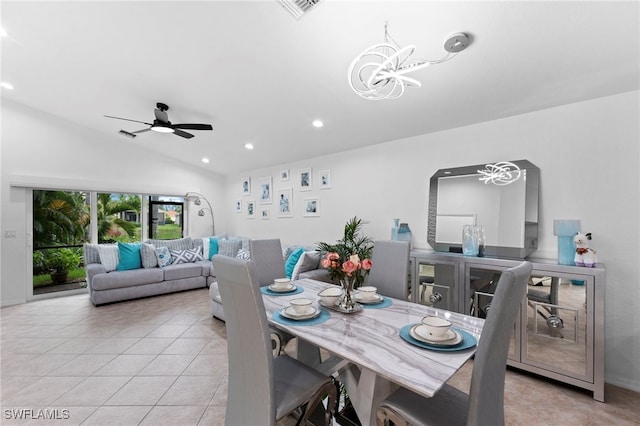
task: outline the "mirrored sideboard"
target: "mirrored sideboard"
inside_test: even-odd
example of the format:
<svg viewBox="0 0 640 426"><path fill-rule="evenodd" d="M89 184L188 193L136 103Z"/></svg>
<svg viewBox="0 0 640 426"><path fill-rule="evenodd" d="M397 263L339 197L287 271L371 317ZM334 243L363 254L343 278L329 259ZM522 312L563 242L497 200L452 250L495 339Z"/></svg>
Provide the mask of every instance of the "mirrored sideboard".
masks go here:
<svg viewBox="0 0 640 426"><path fill-rule="evenodd" d="M604 401L604 300L605 270L602 263L593 268L559 265L552 260L538 259L528 259L533 267L526 298L522 301L520 314L515 324L507 365L592 391L594 400ZM484 317L490 312L492 299L502 271L519 264L519 260L464 256L460 254L435 252L428 250L413 250L411 254L411 298L414 302L458 312Z"/></svg>

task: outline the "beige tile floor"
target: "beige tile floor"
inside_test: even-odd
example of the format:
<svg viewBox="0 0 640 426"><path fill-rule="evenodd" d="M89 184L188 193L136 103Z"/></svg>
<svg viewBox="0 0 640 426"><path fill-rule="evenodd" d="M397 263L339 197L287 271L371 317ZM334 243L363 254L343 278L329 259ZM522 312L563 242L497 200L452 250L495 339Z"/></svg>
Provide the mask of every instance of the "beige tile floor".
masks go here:
<svg viewBox="0 0 640 426"><path fill-rule="evenodd" d="M0 309L0 406L0 425L223 425L225 412L227 363L225 325L209 315L209 300L207 290L203 289L97 307L92 306L87 295L60 297ZM505 409L507 425L640 425L640 394L607 384L604 404L595 402L587 392L509 370L505 386ZM471 367L469 363L452 380L452 384L468 390ZM27 419L25 414L34 416L46 413L60 419ZM14 418L20 408L24 418Z"/></svg>

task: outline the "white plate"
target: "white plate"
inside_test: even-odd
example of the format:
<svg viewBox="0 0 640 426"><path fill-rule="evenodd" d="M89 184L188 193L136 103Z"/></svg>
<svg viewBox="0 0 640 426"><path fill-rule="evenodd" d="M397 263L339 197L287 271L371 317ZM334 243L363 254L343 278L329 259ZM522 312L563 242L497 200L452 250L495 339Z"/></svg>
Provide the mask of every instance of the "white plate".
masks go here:
<svg viewBox="0 0 640 426"><path fill-rule="evenodd" d="M365 304L376 304L381 302L384 300L383 296L382 296L378 294L373 298L371 299L367 299L363 298L361 294L357 293L355 295L354 293L354 298L357 302Z"/></svg>
<svg viewBox="0 0 640 426"><path fill-rule="evenodd" d="M434 345L445 346L453 346L459 344L462 340L462 335L451 328L445 335L436 339L431 338L426 335L427 332L420 328L424 327L421 324L417 324L410 329L410 334L413 338L422 342Z"/></svg>
<svg viewBox="0 0 640 426"><path fill-rule="evenodd" d="M277 292L289 292L293 291L297 289L296 285L295 285L291 283L286 286L282 288L278 287L277 287L273 284L269 285L268 288L270 291Z"/></svg>
<svg viewBox="0 0 640 426"><path fill-rule="evenodd" d="M290 306L280 311L281 315L288 319L297 320L305 320L314 318L322 312L320 310L315 308L316 307L311 307L309 312L302 314L298 314L292 306Z"/></svg>

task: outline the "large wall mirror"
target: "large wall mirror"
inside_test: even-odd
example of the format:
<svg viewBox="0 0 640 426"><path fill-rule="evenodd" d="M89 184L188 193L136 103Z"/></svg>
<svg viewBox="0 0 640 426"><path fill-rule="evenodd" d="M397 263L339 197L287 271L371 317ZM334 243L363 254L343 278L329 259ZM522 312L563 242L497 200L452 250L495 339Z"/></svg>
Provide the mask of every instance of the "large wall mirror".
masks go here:
<svg viewBox="0 0 640 426"><path fill-rule="evenodd" d="M464 224L479 225L484 227L486 237L484 252L486 256L514 258L524 258L537 249L538 231L538 213L539 169L527 160L520 160L491 164L484 164L438 170L430 179L428 230L428 243L437 251L462 253L462 228Z"/></svg>

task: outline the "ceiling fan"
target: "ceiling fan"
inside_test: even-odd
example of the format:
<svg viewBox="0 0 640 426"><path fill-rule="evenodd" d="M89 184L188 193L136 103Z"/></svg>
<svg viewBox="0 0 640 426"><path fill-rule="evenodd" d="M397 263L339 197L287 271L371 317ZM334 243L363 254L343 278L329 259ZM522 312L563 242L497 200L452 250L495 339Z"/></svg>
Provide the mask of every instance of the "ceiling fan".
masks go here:
<svg viewBox="0 0 640 426"><path fill-rule="evenodd" d="M151 127L133 132L122 130L119 133L132 138L137 136L137 134L146 132L151 130L161 133L173 133L184 138L190 139L194 137L193 134L186 132L180 129L195 130L213 130L212 125L208 124L185 123L183 124L173 124L169 121L167 112L169 108L166 104L158 102L154 111L155 117L153 123L106 115L104 117L145 124Z"/></svg>

